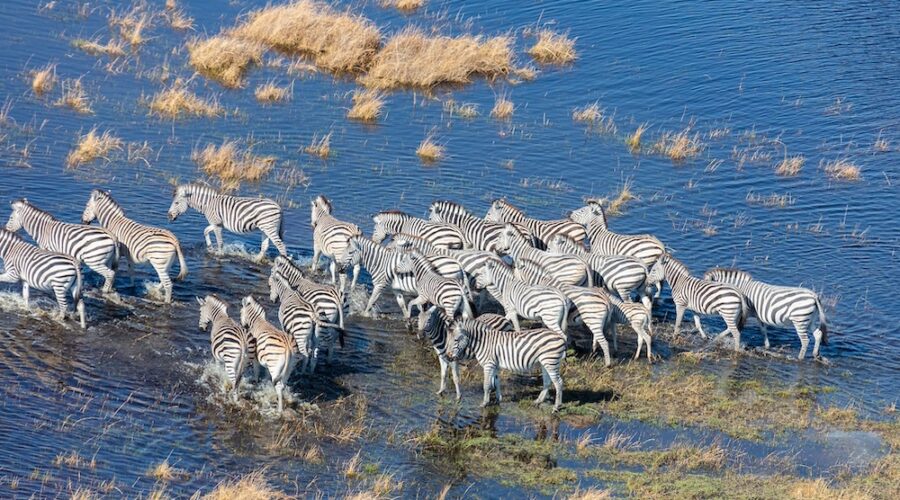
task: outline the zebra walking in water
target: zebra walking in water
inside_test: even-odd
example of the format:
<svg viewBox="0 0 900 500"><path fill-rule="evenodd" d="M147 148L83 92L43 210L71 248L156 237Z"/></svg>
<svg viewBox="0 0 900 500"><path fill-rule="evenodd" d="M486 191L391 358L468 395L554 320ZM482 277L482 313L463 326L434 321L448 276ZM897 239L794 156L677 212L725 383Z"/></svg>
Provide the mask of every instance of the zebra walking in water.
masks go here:
<svg viewBox="0 0 900 500"><path fill-rule="evenodd" d="M510 256L517 262L522 259L528 259L540 265L547 273L560 283L575 285L585 285L589 287L593 287L593 273L587 264L577 256L565 254L554 254L539 250L529 245L525 238L520 235L512 225L507 223L501 233L496 245L496 251Z"/></svg>
<svg viewBox="0 0 900 500"><path fill-rule="evenodd" d="M245 370L249 365L254 365L254 372L258 377L259 365L256 359L256 349L255 340L239 325L228 316L226 303L214 295L208 295L204 298L196 298L200 308L199 328L206 332L211 322L210 337L212 353L215 360L224 366L228 379L232 386L232 398L236 403L238 398L238 386Z"/></svg>
<svg viewBox="0 0 900 500"><path fill-rule="evenodd" d="M431 221L417 218L396 210L390 210L381 212L373 216L374 226L372 240L378 243L382 243L386 237L403 233L413 235L423 239L436 248L458 249L465 247L465 238L461 231L455 226L451 224Z"/></svg>
<svg viewBox="0 0 900 500"><path fill-rule="evenodd" d="M560 235L571 239L583 247L586 237L585 227L569 219L541 220L530 218L522 211L502 198L493 201L484 218L485 221L503 223L509 222L521 224L527 228L538 242L538 247L545 250L552 237Z"/></svg>
<svg viewBox="0 0 900 500"><path fill-rule="evenodd" d="M513 270L501 262L497 261L487 261L476 278L478 286L487 289L500 303L504 307L505 315L513 324L516 331L521 331L518 316L522 316L529 319L542 321L547 328L561 335L565 336L567 325L569 304L563 293L554 288L546 286L530 285L515 278Z"/></svg>
<svg viewBox="0 0 900 500"><path fill-rule="evenodd" d="M813 333L814 339L813 357L818 357L820 344L827 344L827 328L825 311L816 293L806 288L777 286L754 280L751 274L738 269L714 268L704 273L704 279L731 285L745 295L754 315L758 319L764 338L765 349L770 347L766 326L794 326L801 343L798 359L804 359L809 342L807 331L818 314L819 326Z"/></svg>
<svg viewBox="0 0 900 500"><path fill-rule="evenodd" d="M428 303L440 306L448 317L455 318L459 315L471 318L473 314L467 298L468 294L461 275L456 278L449 278L442 276L435 270L424 256L415 250L401 254L395 269L398 274L412 273L415 278L418 295L408 306L407 317L411 317L413 308L418 305L421 314Z"/></svg>
<svg viewBox="0 0 900 500"><path fill-rule="evenodd" d="M79 314L80 325L82 329L86 328L84 303L81 297L82 289L82 279L79 264L75 259L63 254L42 249L27 242L15 233L0 228L0 258L3 264L3 272L0 276L0 283L15 283L22 282L22 294L26 308L30 307L30 288L53 293L56 299L59 311L59 319L64 320L68 311L66 294L71 290L76 312Z"/></svg>
<svg viewBox="0 0 900 500"><path fill-rule="evenodd" d="M11 203L12 212L5 228L12 232L22 229L31 236L40 247L47 250L64 254L74 258L99 274L104 278L103 293L108 293L113 291L115 274L118 264L118 244L111 234L102 228L66 223L58 220L48 213L36 207L24 198Z"/></svg>
<svg viewBox="0 0 900 500"><path fill-rule="evenodd" d="M87 224L97 219L102 227L109 231L124 248L133 284L133 263L149 262L157 272L165 292L165 302L170 303L172 299L172 282L168 274L169 269L176 256L181 270L175 279L182 280L187 274L187 266L178 240L170 231L138 223L126 217L124 211L107 192L95 188L92 192L82 215L82 223Z"/></svg>
<svg viewBox="0 0 900 500"><path fill-rule="evenodd" d="M190 207L202 213L210 224L203 230L207 248L212 248L210 236L211 231L215 235L218 254L223 251L222 228L235 233L248 233L259 228L263 235L260 251L255 258L259 261L263 259L271 241L278 250L281 255L287 255L287 250L283 242L283 230L282 209L275 201L265 198L239 197L219 193L212 187L196 183L178 185L175 191L172 203L168 211L168 219L173 222Z"/></svg>
<svg viewBox="0 0 900 500"><path fill-rule="evenodd" d="M315 308L318 315L325 318L328 322L335 323L342 329L344 328L344 319L346 304L344 295L333 285L320 284L305 277L301 269L286 256L278 256L273 263L270 276L279 275L305 300Z"/></svg>
<svg viewBox="0 0 900 500"><path fill-rule="evenodd" d="M277 394L279 414L283 411L283 391L297 361L296 345L290 336L267 321L264 309L252 296L247 296L242 299L242 305L240 318L241 324L256 343L256 351L258 362L266 367Z"/></svg>
<svg viewBox="0 0 900 500"><path fill-rule="evenodd" d="M529 373L537 364L542 368L543 388L534 404L541 404L547 399L551 383L555 388L556 396L554 404L554 412L559 410L562 404L563 390L563 381L559 371L566 354L566 337L546 328L535 329L518 332L508 332L493 330L476 320L462 319L455 323L453 340L448 359L454 361L475 358L484 370L483 388L485 393L481 407L489 405L491 388L495 388L498 405L502 400L499 377L499 370L509 370L519 374Z"/></svg>
<svg viewBox="0 0 900 500"><path fill-rule="evenodd" d="M726 330L717 335L717 339L728 333L733 334L735 351L740 351L740 333L749 311L744 295L732 286L693 277L685 265L666 252L657 261L651 269L649 279L658 282L667 281L672 289L672 296L676 309L676 316L673 334L678 335L685 310L690 309L694 314L694 322L701 336L708 338L702 327L699 314L719 314L726 324Z"/></svg>
<svg viewBox="0 0 900 500"><path fill-rule="evenodd" d="M299 363L303 371L314 372L320 347L327 351L328 362L332 361L333 337L330 333L323 334L322 329L338 329L338 325L329 323L319 316L314 307L295 291L280 274L274 274L269 277L270 299L274 302L279 300L279 310L278 315L282 328L295 339Z"/></svg>
<svg viewBox="0 0 900 500"><path fill-rule="evenodd" d="M636 361L640 356L643 344L646 343L647 362L652 362L652 348L651 313L643 304L632 302L625 302L614 296L609 296L609 303L610 309L607 322L607 328L611 333L613 341L613 350L617 352L617 325L630 325L637 335L637 347L634 358Z"/></svg>
<svg viewBox="0 0 900 500"><path fill-rule="evenodd" d="M495 252L498 239L506 224L500 223L488 222L475 216L461 205L448 201L435 201L430 206L430 221L452 224L460 229L467 241L474 249ZM533 244L535 242L533 237L526 227L518 223L513 223L514 227Z"/></svg>
<svg viewBox="0 0 900 500"><path fill-rule="evenodd" d="M321 255L331 258L330 269L333 284L337 283L338 264L343 261L351 237L363 235L361 229L356 225L352 223L341 221L331 215L333 208L330 201L324 195L318 195L311 203L311 225L313 229L313 240L314 252L310 270L316 270ZM353 277L350 289L353 290L358 280L359 267L354 264ZM340 290L344 291L345 277L342 273L340 285Z"/></svg>

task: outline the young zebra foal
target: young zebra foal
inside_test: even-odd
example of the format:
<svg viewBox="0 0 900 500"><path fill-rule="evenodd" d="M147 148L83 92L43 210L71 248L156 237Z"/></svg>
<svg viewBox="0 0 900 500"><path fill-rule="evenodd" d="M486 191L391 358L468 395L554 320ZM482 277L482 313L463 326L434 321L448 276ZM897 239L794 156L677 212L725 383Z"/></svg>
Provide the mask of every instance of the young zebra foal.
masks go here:
<svg viewBox="0 0 900 500"><path fill-rule="evenodd" d="M78 261L66 255L41 249L27 242L16 234L0 228L0 259L3 263L3 272L0 276L0 282L7 283L22 282L22 294L26 308L30 307L30 288L53 293L58 304L60 320L64 320L68 310L66 294L71 290L75 308L79 315L81 329L86 328L84 304L81 297L82 289L82 279Z"/></svg>
<svg viewBox="0 0 900 500"><path fill-rule="evenodd" d="M82 223L87 224L97 219L102 227L109 231L124 248L133 284L133 263L149 262L157 272L165 292L165 302L169 304L172 300L172 282L168 274L169 268L177 255L180 271L176 279L181 280L187 275L187 268L178 239L170 231L138 223L126 217L123 210L107 192L95 188L92 192L82 215Z"/></svg>
<svg viewBox="0 0 900 500"><path fill-rule="evenodd" d="M200 308L199 328L205 332L211 322L210 337L212 353L215 360L224 366L228 379L232 386L232 399L237 403L239 382L246 368L252 364L257 375L259 366L256 357L256 349L255 340L228 316L226 303L214 295L208 295L204 298L196 298Z"/></svg>
<svg viewBox="0 0 900 500"><path fill-rule="evenodd" d="M529 373L535 365L540 365L542 371L543 389L534 404L541 404L546 400L552 382L556 393L554 412L559 410L562 404L563 390L563 381L559 371L566 354L566 340L565 336L544 328L535 329L518 332L508 332L493 330L475 320L461 319L455 323L453 340L448 357L449 361L455 361L475 358L482 367L484 372L483 388L485 393L481 407L489 405L491 388L495 388L498 405L502 400L499 377L499 370L503 369L519 373Z"/></svg>
<svg viewBox="0 0 900 500"><path fill-rule="evenodd" d="M541 220L530 218L522 211L502 198L493 201L484 218L486 221L502 223L510 222L523 224L534 236L540 248L546 249L552 237L561 235L571 239L582 246L586 239L586 233L583 226L569 219Z"/></svg>
<svg viewBox="0 0 900 500"><path fill-rule="evenodd" d="M313 229L313 239L314 253L311 265L313 271L318 267L319 257L323 254L331 259L330 270L333 284L337 283L338 264L344 261L350 238L356 236L362 236L362 231L358 226L352 223L342 221L332 216L332 204L324 195L318 195L311 203L311 225ZM354 273L350 289L354 289L357 282L360 269L358 265L354 265L353 273ZM345 277L342 273L340 285L340 290L344 291Z"/></svg>
<svg viewBox="0 0 900 500"><path fill-rule="evenodd" d="M242 298L241 319L241 324L256 343L256 352L258 361L267 368L277 394L279 414L283 411L283 391L297 361L296 345L288 334L277 328L266 320L265 311L252 295Z"/></svg>
<svg viewBox="0 0 900 500"><path fill-rule="evenodd" d="M195 183L178 185L175 191L172 203L168 211L168 219L173 222L190 207L202 213L210 224L203 230L207 248L211 247L210 231L216 236L218 254L222 252L222 227L234 233L248 233L259 228L263 235L260 251L256 258L257 262L263 259L271 241L282 255L287 255L287 250L283 242L283 232L282 209L275 201L265 198L240 197L221 194L212 187Z"/></svg>
<svg viewBox="0 0 900 500"><path fill-rule="evenodd" d="M21 228L33 238L42 249L69 255L104 277L103 293L112 293L116 269L118 265L118 244L110 233L101 228L61 222L48 213L34 206L25 199L11 202L12 212L6 226L7 231L15 232Z"/></svg>
<svg viewBox="0 0 900 500"><path fill-rule="evenodd" d="M463 248L465 244L464 236L460 230L452 224L437 222L416 218L396 209L379 213L373 216L374 227L372 236L372 240L380 244L388 236L394 236L401 233L413 235L423 239L433 246L438 248L457 249Z"/></svg>
<svg viewBox="0 0 900 500"><path fill-rule="evenodd" d="M827 344L827 327L824 309L817 295L808 288L777 286L754 280L751 274L737 269L715 268L704 273L704 279L731 285L745 295L752 309L753 315L757 318L764 337L764 345L767 350L770 346L767 333L767 326L794 326L801 343L798 359L804 359L809 342L807 332L817 312L820 326L813 332L814 340L813 356L818 358L820 344Z"/></svg>

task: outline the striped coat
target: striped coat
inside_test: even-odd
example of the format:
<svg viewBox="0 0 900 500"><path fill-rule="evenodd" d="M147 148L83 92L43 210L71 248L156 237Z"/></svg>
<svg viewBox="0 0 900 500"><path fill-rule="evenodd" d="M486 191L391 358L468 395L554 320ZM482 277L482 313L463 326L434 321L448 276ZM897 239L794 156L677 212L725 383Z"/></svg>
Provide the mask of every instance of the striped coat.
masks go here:
<svg viewBox="0 0 900 500"><path fill-rule="evenodd" d="M372 240L378 243L382 243L386 237L401 234L408 234L416 236L439 248L463 248L465 244L465 238L461 231L455 226L451 224L430 221L413 217L401 211L392 210L379 213L373 216L374 226Z"/></svg>
<svg viewBox="0 0 900 500"><path fill-rule="evenodd" d="M330 361L333 344L333 336L328 332L323 334L323 330L330 328L339 328L336 324L329 323L319 316L314 307L295 291L280 274L274 274L269 277L270 300L279 302L278 318L283 330L294 338L296 346L297 362L301 364L301 369L305 371L314 372L320 348L328 351L328 357Z"/></svg>
<svg viewBox="0 0 900 500"><path fill-rule="evenodd" d="M565 296L557 289L546 286L530 285L515 278L513 270L501 262L493 261L488 261L479 273L476 280L479 287L486 288L500 303L503 307L507 318L512 322L517 332L521 330L518 319L520 315L528 319L542 321L546 327L564 336L566 331L569 305Z"/></svg>
<svg viewBox="0 0 900 500"><path fill-rule="evenodd" d="M573 240L579 244L584 245L586 238L586 233L583 226L569 219L541 220L530 218L522 211L502 198L493 201L484 219L491 222L507 222L523 224L537 240L537 248L546 249L552 237L562 235Z"/></svg>
<svg viewBox="0 0 900 500"><path fill-rule="evenodd" d="M212 354L215 360L223 366L232 388L233 400L237 400L239 382L246 368L251 365L255 366L258 374L258 363L256 359L256 349L255 340L239 325L228 316L226 303L214 295L208 295L204 298L196 298L200 309L199 328L204 331L209 329Z"/></svg>
<svg viewBox="0 0 900 500"><path fill-rule="evenodd" d="M460 229L465 238L468 245L474 249L492 252L496 252L496 244L506 224L501 223L487 222L473 215L464 206L448 201L435 201L429 207L429 216L432 221L452 224ZM518 223L513 223L514 227L534 245L535 240L526 227Z"/></svg>
<svg viewBox="0 0 900 500"><path fill-rule="evenodd" d="M302 298L314 306L319 316L325 318L328 322L337 323L340 328L344 329L344 318L347 306L346 297L333 285L320 284L305 277L301 269L290 258L283 256L278 256L273 263L270 273L270 277L277 274L284 278L292 288L300 294Z"/></svg>
<svg viewBox="0 0 900 500"><path fill-rule="evenodd" d="M267 321L264 309L252 296L247 296L242 299L241 318L241 324L255 341L257 358L260 364L266 367L276 390L279 414L283 411L283 391L297 361L297 354L296 345L290 336Z"/></svg>
<svg viewBox="0 0 900 500"><path fill-rule="evenodd" d="M496 247L497 251L509 255L517 262L522 259L527 259L537 263L551 276L557 281L564 284L593 286L593 274L589 266L580 258L574 255L549 253L532 247L515 229L512 225L507 224L502 232Z"/></svg>
<svg viewBox="0 0 900 500"><path fill-rule="evenodd" d="M472 318L473 314L467 299L467 291L461 275L454 278L448 278L441 275L435 270L425 256L413 249L401 255L396 265L396 270L398 274L412 273L415 278L418 296L410 302L407 317L411 317L413 308L418 306L422 312L426 304L434 304L440 306L450 318L455 318L459 315Z"/></svg>
<svg viewBox="0 0 900 500"><path fill-rule="evenodd" d="M361 229L353 223L342 221L332 216L333 207L331 203L324 195L318 195L311 203L311 226L313 230L313 237L314 253L310 269L315 270L318 266L320 255L325 255L331 259L330 268L333 285L337 282L338 265L345 260L345 254L351 237L363 235ZM354 266L351 290L354 289L358 280L359 266ZM340 288L343 292L345 282L345 278L342 274Z"/></svg>

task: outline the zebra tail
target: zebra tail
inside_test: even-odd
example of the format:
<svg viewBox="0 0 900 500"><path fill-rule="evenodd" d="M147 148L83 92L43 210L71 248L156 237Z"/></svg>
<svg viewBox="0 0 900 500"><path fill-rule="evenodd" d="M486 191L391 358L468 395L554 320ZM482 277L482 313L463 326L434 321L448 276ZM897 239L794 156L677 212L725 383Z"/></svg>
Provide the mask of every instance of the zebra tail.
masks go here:
<svg viewBox="0 0 900 500"><path fill-rule="evenodd" d="M75 303L76 309L82 300L82 275L80 267L81 265L79 261L72 259L75 265L76 275L76 279L75 288L72 293L74 303Z"/></svg>
<svg viewBox="0 0 900 500"><path fill-rule="evenodd" d="M278 235L280 240L284 241L284 232L283 213L281 217L279 217Z"/></svg>
<svg viewBox="0 0 900 500"><path fill-rule="evenodd" d="M315 335L318 339L319 335L319 330L322 328L332 328L338 332L338 338L339 344L342 349L345 347L345 331L343 327L337 324L324 321L320 320L316 320L316 328Z"/></svg>
<svg viewBox="0 0 900 500"><path fill-rule="evenodd" d="M561 329L564 334L568 333L567 332L568 321L569 307L569 299L561 292L558 293L563 302L564 307L563 308L563 313L561 325Z"/></svg>
<svg viewBox="0 0 900 500"><path fill-rule="evenodd" d="M175 247L179 262L180 271L175 280L183 280L187 276L188 270L182 249L181 248L180 243L176 239L175 243Z"/></svg>
<svg viewBox="0 0 900 500"><path fill-rule="evenodd" d="M818 310L819 320L820 322L819 329L822 333L822 337L821 342L824 345L828 345L828 331L826 321L826 317L824 309L818 297L816 297L816 305Z"/></svg>
<svg viewBox="0 0 900 500"><path fill-rule="evenodd" d="M746 296L742 293L738 292L740 296L741 300L741 314L737 326L738 330L743 330L749 315L750 309Z"/></svg>
<svg viewBox="0 0 900 500"><path fill-rule="evenodd" d="M120 244L117 238L113 237L113 241L115 242L114 247L114 251L113 260L110 267L113 271L117 271L118 269L120 257Z"/></svg>

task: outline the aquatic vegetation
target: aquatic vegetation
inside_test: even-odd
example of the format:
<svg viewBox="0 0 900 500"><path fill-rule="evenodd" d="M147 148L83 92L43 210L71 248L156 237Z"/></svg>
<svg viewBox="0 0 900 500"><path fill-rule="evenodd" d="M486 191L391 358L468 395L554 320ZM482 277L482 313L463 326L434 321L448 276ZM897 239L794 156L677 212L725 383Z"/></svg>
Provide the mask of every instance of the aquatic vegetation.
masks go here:
<svg viewBox="0 0 900 500"><path fill-rule="evenodd" d="M490 114L492 118L503 120L511 118L515 109L514 104L507 97L505 93L500 93L495 98L495 102Z"/></svg>
<svg viewBox="0 0 900 500"><path fill-rule="evenodd" d="M91 40L81 39L74 39L71 43L72 46L91 55L105 55L111 57L122 57L126 55L125 44L119 40L108 40L105 44L101 44L98 39Z"/></svg>
<svg viewBox="0 0 900 500"><path fill-rule="evenodd" d="M56 105L68 107L81 114L91 114L92 110L90 100L80 78L76 79L71 79L63 81L61 85L62 89L62 96L56 101Z"/></svg>
<svg viewBox="0 0 900 500"><path fill-rule="evenodd" d="M281 87L276 85L274 81L271 81L256 87L254 94L258 102L269 103L278 102L288 100L291 96L292 91L291 87Z"/></svg>
<svg viewBox="0 0 900 500"><path fill-rule="evenodd" d="M538 74L538 70L529 65L516 68L512 70L513 75L525 81L530 81L535 79Z"/></svg>
<svg viewBox="0 0 900 500"><path fill-rule="evenodd" d="M200 497L204 500L233 500L237 499L244 500L286 500L292 498L286 494L271 487L265 476L264 471L257 471L235 479L227 480L220 483L210 492Z"/></svg>
<svg viewBox="0 0 900 500"><path fill-rule="evenodd" d="M772 193L767 196L750 191L747 195L746 198L747 203L761 205L770 208L785 208L793 205L795 201L792 195L789 193L780 194L776 193Z"/></svg>
<svg viewBox="0 0 900 500"><path fill-rule="evenodd" d="M612 498L612 494L610 491L591 488L584 490L578 489L572 494L567 497L571 500L608 500Z"/></svg>
<svg viewBox="0 0 900 500"><path fill-rule="evenodd" d="M705 146L700 139L699 133L691 134L691 130L688 128L678 132L664 132L658 139L653 147L653 151L667 156L674 162L680 162L698 156Z"/></svg>
<svg viewBox="0 0 900 500"><path fill-rule="evenodd" d="M380 92L373 90L357 90L353 92L352 99L353 105L349 110L347 114L348 118L367 122L374 122L381 114L382 107L384 106L384 97Z"/></svg>
<svg viewBox="0 0 900 500"><path fill-rule="evenodd" d="M109 21L110 25L118 27L121 38L125 41L130 44L133 49L147 41L144 35L144 30L151 26L152 18L147 12L143 12L143 6L138 5L128 13L122 14L118 14L114 11L110 16Z"/></svg>
<svg viewBox="0 0 900 500"><path fill-rule="evenodd" d="M188 43L189 61L192 67L201 74L216 81L229 88L237 88L242 86L244 77L250 67L260 64L264 48L259 44L225 35L218 35L204 40L195 40Z"/></svg>
<svg viewBox="0 0 900 500"><path fill-rule="evenodd" d="M647 129L647 124L641 124L635 131L626 138L625 143L626 145L632 153L636 153L640 151L641 147L641 142L643 135Z"/></svg>
<svg viewBox="0 0 900 500"><path fill-rule="evenodd" d="M166 482L171 481L184 474L184 472L172 467L167 460L163 460L163 461L152 467L148 470L147 475L159 481L164 481Z"/></svg>
<svg viewBox="0 0 900 500"><path fill-rule="evenodd" d="M33 70L31 73L32 80L31 85L33 92L39 97L51 91L54 87L57 81L55 64L48 64L39 70Z"/></svg>
<svg viewBox="0 0 900 500"><path fill-rule="evenodd" d="M224 110L214 98L202 99L187 88L187 84L179 79L174 84L156 94L148 103L151 114L164 118L170 118L174 119L188 116L209 117L224 115Z"/></svg>
<svg viewBox="0 0 900 500"><path fill-rule="evenodd" d="M537 42L527 52L536 60L542 63L549 63L560 64L569 63L575 60L576 56L575 45L575 41L564 34L557 33L548 29L543 29L537 35Z"/></svg>
<svg viewBox="0 0 900 500"><path fill-rule="evenodd" d="M801 155L789 156L791 157L786 156L776 165L775 170L776 174L780 176L789 176L787 177L795 176L799 173L802 167L805 162L805 158Z"/></svg>
<svg viewBox="0 0 900 500"><path fill-rule="evenodd" d="M332 135L331 131L320 138L315 134L310 145L304 148L304 152L317 156L323 159L327 159L330 155L331 151L330 144L330 140Z"/></svg>
<svg viewBox="0 0 900 500"><path fill-rule="evenodd" d="M479 114L478 105L474 103L465 103L457 104L454 100L450 99L445 102L443 107L445 111L463 118L470 119L477 117Z"/></svg>
<svg viewBox="0 0 900 500"><path fill-rule="evenodd" d="M512 69L512 38L506 35L488 38L473 35L445 36L428 36L420 28L409 27L392 36L381 50L376 53L368 72L359 79L367 88L392 89L404 87L429 88L441 84L468 84L473 76L492 78L508 75Z"/></svg>
<svg viewBox="0 0 900 500"><path fill-rule="evenodd" d="M207 175L218 178L222 189L226 191L232 191L238 188L242 181L257 182L266 176L273 167L276 161L275 156L262 156L254 154L251 149L241 150L237 141L225 140L220 147L210 143L203 150L195 150L192 154L192 158Z"/></svg>
<svg viewBox="0 0 900 500"><path fill-rule="evenodd" d="M172 8L164 15L173 29L181 31L193 29L194 19L186 14L181 10L177 10Z"/></svg>
<svg viewBox="0 0 900 500"><path fill-rule="evenodd" d="M615 134L617 131L613 116L606 114L604 109L600 105L598 101L593 102L593 103L574 109L572 113L573 120L588 124L589 130L595 131L602 134Z"/></svg>
<svg viewBox="0 0 900 500"><path fill-rule="evenodd" d="M404 12L411 12L421 7L425 4L425 0L381 0L380 5L387 8L392 7Z"/></svg>
<svg viewBox="0 0 900 500"><path fill-rule="evenodd" d="M236 37L265 45L285 53L303 55L313 60L318 67L336 73L356 73L366 69L381 43L381 36L377 27L366 18L345 12L339 12L324 3L308 0L301 0L288 4L265 7L250 13L247 20L231 32Z"/></svg>
<svg viewBox="0 0 900 500"><path fill-rule="evenodd" d="M859 167L849 160L844 158L828 161L823 160L821 164L825 172L830 178L835 180L856 181L861 180L861 172Z"/></svg>
<svg viewBox="0 0 900 500"><path fill-rule="evenodd" d="M109 161L108 155L113 151L122 149L123 141L114 135L108 130L99 135L96 127L80 137L75 147L67 156L66 163L69 168L75 168L79 166L96 160L102 158Z"/></svg>
<svg viewBox="0 0 900 500"><path fill-rule="evenodd" d="M432 136L428 134L419 145L416 151L417 156L424 162L434 162L440 160L444 155L445 148L442 145L435 143Z"/></svg>
<svg viewBox="0 0 900 500"><path fill-rule="evenodd" d="M873 151L877 153L882 153L890 151L890 142L886 138L882 137L882 133L880 131L879 134L876 138L875 142L873 144Z"/></svg>
<svg viewBox="0 0 900 500"><path fill-rule="evenodd" d="M622 212L622 208L630 201L636 199L636 196L631 192L632 180L628 179L624 183L616 196L610 200L607 206L607 214L612 215L620 215Z"/></svg>

